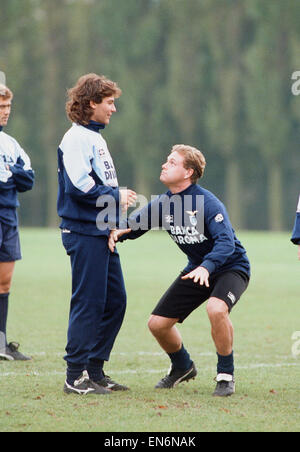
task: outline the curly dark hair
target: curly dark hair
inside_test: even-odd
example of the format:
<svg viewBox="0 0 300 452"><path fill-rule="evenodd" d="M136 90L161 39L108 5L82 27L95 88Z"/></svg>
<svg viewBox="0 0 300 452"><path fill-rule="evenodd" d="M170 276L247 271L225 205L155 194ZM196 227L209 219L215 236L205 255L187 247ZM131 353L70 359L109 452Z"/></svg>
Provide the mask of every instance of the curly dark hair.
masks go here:
<svg viewBox="0 0 300 452"><path fill-rule="evenodd" d="M78 80L75 86L67 91L68 99L66 105L66 112L69 119L73 122L83 125L87 125L93 112L93 111L90 105L90 101L100 104L105 97L113 96L118 99L122 93L116 82L111 81L104 76L92 73L81 76Z"/></svg>

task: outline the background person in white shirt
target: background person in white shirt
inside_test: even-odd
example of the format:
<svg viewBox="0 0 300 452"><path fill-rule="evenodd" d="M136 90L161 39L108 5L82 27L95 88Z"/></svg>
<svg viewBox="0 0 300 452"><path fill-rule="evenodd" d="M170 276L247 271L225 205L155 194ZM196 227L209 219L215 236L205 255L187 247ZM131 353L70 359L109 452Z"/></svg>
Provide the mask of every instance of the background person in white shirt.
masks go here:
<svg viewBox="0 0 300 452"><path fill-rule="evenodd" d="M14 138L3 132L3 128L7 125L10 116L13 94L9 88L4 85L0 84L0 359L11 360L26 360L30 359L18 351L19 344L15 342L7 342L6 330L8 313L8 302L12 279L15 265L15 261L21 259L21 255L18 225L17 208L19 205L17 193L26 191L32 189L34 181L34 173L32 169L29 157Z"/></svg>

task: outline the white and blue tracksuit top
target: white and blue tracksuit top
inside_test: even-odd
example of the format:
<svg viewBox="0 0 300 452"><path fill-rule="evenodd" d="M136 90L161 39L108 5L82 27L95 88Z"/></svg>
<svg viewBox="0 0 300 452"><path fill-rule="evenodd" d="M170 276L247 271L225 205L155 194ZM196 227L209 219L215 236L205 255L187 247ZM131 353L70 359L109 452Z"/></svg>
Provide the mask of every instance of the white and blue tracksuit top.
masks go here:
<svg viewBox="0 0 300 452"><path fill-rule="evenodd" d="M299 198L296 215L291 241L295 244L296 244L300 245L300 195Z"/></svg>
<svg viewBox="0 0 300 452"><path fill-rule="evenodd" d="M211 274L231 270L242 271L250 277L250 264L245 250L236 236L231 224L225 207L221 201L209 191L196 184L192 184L185 190L175 195L169 191L159 196L136 214L131 216L121 224L122 228L132 228L131 233L121 236L120 241L137 238L152 228L165 228L177 246L188 256L188 263L184 270L189 272L201 265L205 267ZM179 214L175 215L174 204L170 200L179 197Z"/></svg>
<svg viewBox="0 0 300 452"><path fill-rule="evenodd" d="M32 189L34 182L34 173L31 167L30 159L26 153L14 138L3 132L1 125L0 128L0 221L11 226L18 226L18 220L16 208L20 205L19 204L17 193L26 191Z"/></svg>
<svg viewBox="0 0 300 452"><path fill-rule="evenodd" d="M74 123L64 136L58 148L58 193L57 206L58 214L62 220L59 228L87 235L108 235L109 229L101 230L97 228L96 221L101 208L96 206L98 198L105 195L110 195L114 198L116 207L116 216L118 215L119 201L119 193L118 182L114 165L105 140L99 132L105 126L90 120L89 125L85 126Z"/></svg>

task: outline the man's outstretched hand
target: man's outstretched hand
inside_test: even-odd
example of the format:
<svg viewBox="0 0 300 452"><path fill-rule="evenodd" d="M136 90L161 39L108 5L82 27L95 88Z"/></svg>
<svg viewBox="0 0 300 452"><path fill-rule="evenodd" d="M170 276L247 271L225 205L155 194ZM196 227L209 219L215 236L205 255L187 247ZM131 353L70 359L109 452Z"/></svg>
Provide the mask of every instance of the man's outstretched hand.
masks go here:
<svg viewBox="0 0 300 452"><path fill-rule="evenodd" d="M116 243L122 235L132 232L130 228L128 229L112 230L108 238L108 245L111 252L113 253L115 249Z"/></svg>

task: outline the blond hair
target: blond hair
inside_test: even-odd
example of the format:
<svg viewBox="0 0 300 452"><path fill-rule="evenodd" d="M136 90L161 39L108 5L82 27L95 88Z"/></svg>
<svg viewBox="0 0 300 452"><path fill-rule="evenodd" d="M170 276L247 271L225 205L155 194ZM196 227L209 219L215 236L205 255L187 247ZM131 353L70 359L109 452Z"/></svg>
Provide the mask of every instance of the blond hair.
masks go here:
<svg viewBox="0 0 300 452"><path fill-rule="evenodd" d="M108 79L104 76L100 76L94 73L90 73L80 77L74 87L68 90L68 99L66 105L66 112L69 119L74 122L80 124L88 124L93 111L90 105L90 101L100 104L105 97L113 96L119 98L122 92L116 83Z"/></svg>
<svg viewBox="0 0 300 452"><path fill-rule="evenodd" d="M199 179L203 176L206 164L205 158L201 151L194 147L187 145L182 144L178 144L173 146L171 152L177 152L184 157L184 168L189 169L193 169L193 173L191 177L191 183L196 184L198 179Z"/></svg>
<svg viewBox="0 0 300 452"><path fill-rule="evenodd" d="M11 99L13 98L13 94L11 90L6 86L4 84L0 84L0 97L6 100L7 99Z"/></svg>

